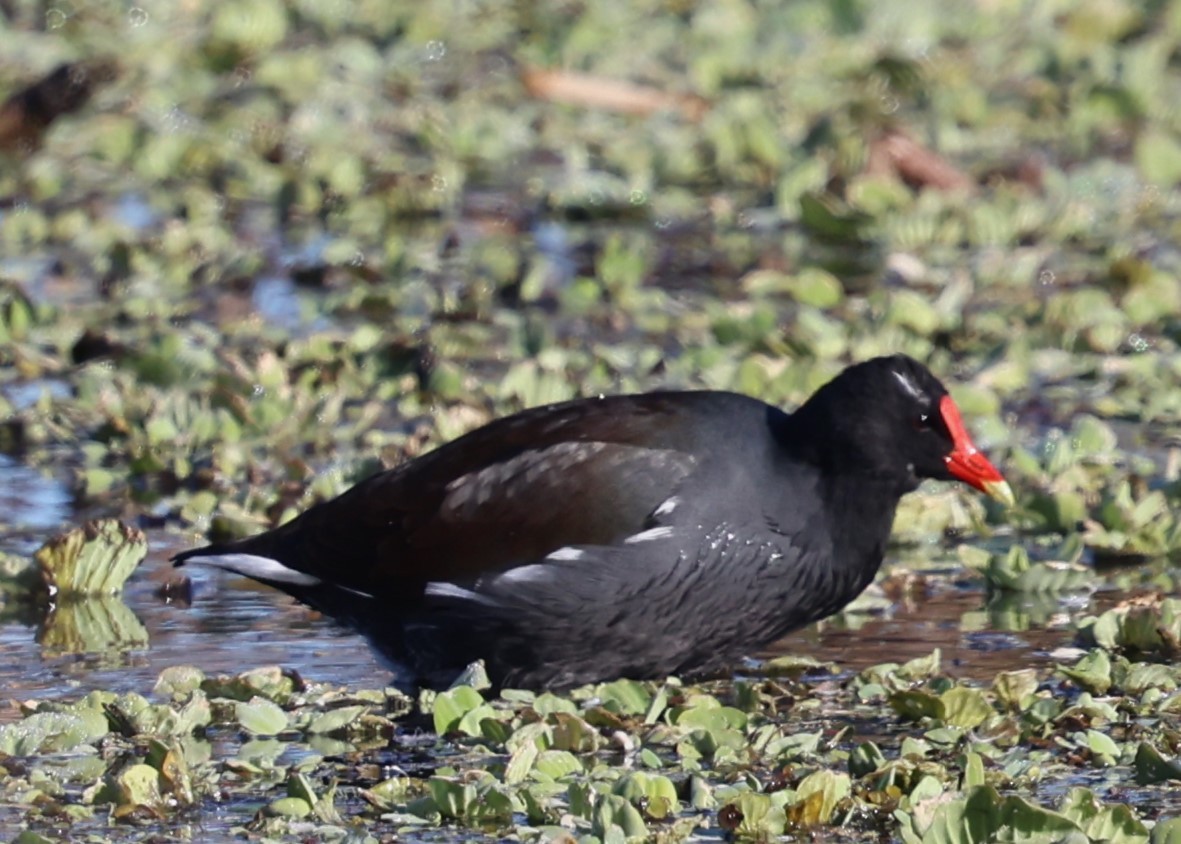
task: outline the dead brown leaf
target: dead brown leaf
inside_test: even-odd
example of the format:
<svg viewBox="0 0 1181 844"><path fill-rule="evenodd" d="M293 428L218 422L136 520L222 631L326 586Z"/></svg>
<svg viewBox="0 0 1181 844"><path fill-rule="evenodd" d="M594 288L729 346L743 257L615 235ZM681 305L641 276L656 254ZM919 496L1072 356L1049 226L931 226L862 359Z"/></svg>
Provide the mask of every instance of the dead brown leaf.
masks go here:
<svg viewBox="0 0 1181 844"><path fill-rule="evenodd" d="M522 72L522 80L527 91L535 98L572 105L643 116L662 111L676 111L689 120L699 120L709 107L707 101L698 95L672 93L652 87L604 77L559 70L550 70L539 68L525 68Z"/></svg>
<svg viewBox="0 0 1181 844"><path fill-rule="evenodd" d="M889 129L871 142L866 170L870 175L895 176L910 186L916 188L929 187L945 191L974 191L975 183L970 177L938 153L925 147L900 130Z"/></svg>

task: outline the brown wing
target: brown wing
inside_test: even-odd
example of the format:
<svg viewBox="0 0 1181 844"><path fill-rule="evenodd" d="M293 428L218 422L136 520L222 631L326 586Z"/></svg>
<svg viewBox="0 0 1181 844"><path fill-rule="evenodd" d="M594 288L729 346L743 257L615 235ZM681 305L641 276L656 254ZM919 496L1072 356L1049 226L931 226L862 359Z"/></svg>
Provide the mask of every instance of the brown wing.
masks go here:
<svg viewBox="0 0 1181 844"><path fill-rule="evenodd" d="M492 423L409 463L367 479L338 498L313 507L285 526L234 545L234 550L271 557L294 569L370 594L386 594L427 581L470 581L480 574L540 560L564 545L611 544L643 529L647 516L682 485L695 467L695 398L702 393L675 394L665 393L578 401L527 411Z"/></svg>

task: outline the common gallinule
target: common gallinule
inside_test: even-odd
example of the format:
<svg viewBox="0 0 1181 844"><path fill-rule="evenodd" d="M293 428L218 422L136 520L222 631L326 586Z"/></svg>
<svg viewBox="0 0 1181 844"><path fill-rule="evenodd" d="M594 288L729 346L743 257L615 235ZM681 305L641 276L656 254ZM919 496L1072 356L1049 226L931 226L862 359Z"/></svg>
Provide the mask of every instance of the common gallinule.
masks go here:
<svg viewBox="0 0 1181 844"><path fill-rule="evenodd" d="M1008 504L1013 494L999 472L975 447L949 394L927 367L901 354L849 366L792 414L746 396L724 392L664 392L578 400L527 410L493 422L402 466L375 475L281 526L248 539L186 551L174 561L228 569L277 588L362 632L407 681L442 687L481 657L494 684L508 687L557 688L620 677L645 678L719 671L736 658L845 606L871 582L883 558L897 503L923 479L958 479Z"/></svg>

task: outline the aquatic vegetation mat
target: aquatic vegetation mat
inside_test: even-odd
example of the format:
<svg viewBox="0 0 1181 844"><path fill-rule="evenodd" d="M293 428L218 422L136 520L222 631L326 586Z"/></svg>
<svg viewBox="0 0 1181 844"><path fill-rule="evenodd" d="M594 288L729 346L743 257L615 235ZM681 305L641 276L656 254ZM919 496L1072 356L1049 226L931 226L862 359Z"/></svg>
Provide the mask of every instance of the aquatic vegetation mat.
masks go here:
<svg viewBox="0 0 1181 844"><path fill-rule="evenodd" d="M761 840L788 834L838 834L851 840L877 840L883 833L909 842L1062 841L1164 842L1178 827L1150 807L1181 774L1176 758L1179 669L1160 663L1133 663L1099 648L1055 672L1017 670L1001 673L989 688L959 683L942 674L939 652L907 664L879 664L853 677L807 660L779 659L771 677L705 684L613 682L559 696L507 690L490 699L468 685L411 699L393 689L351 690L311 682L279 668L261 668L236 676L208 677L192 666L162 672L151 699L134 693L91 692L81 699L28 706L20 720L0 726L0 765L5 771L5 823L24 825L27 836L62 832L80 836L111 825L153 829L213 824L226 835L377 841L426 832L545 840L564 835L586 840L685 840L722 831L737 839Z"/></svg>
<svg viewBox="0 0 1181 844"><path fill-rule="evenodd" d="M1113 0L894 4L805 0L771 6L739 0L540 5L328 3L51 4L11 0L0 16L0 636L30 664L7 660L0 720L0 831L17 841L243 837L300 839L635 838L839 836L946 843L993 840L1181 840L1176 806L1181 489L1181 111L1181 3ZM822 628L849 643L836 669L769 660L731 684L615 684L562 697L456 689L430 698L333 684L332 652L360 644L337 638L293 661L319 684L278 668L220 677L171 666L151 693L139 659L174 632L142 607L213 606L216 584L172 580L168 551L274 526L365 476L520 407L582 395L668 387L736 389L791 407L850 361L897 350L923 359L949 383L978 443L1003 469L1018 499L1011 512L955 489L919 490L900 506L888 566L862 598ZM890 619L948 595L965 597L951 622L927 628L933 646L955 639L959 659L866 669L864 629L885 649ZM202 639L183 642L184 661L200 666L217 649L242 666L265 632L201 616ZM31 560L51 535L96 519L115 522ZM53 694L24 694L43 665L55 674Z"/></svg>

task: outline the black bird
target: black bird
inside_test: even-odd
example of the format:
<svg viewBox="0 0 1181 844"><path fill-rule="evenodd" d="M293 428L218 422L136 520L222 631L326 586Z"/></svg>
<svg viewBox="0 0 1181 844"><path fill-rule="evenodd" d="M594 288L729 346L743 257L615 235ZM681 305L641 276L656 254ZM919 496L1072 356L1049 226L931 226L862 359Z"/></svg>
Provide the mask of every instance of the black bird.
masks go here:
<svg viewBox="0 0 1181 844"><path fill-rule="evenodd" d="M409 683L443 687L479 658L497 687L560 688L621 677L644 678L717 672L737 658L844 607L872 581L883 559L897 503L923 479L960 480L1006 503L1014 500L1007 482L974 445L948 392L926 367L900 354L849 366L792 414L740 394L708 391L666 392L577 400L524 411L486 425L413 461L366 479L335 499L314 506L288 523L251 538L182 552L173 560L225 568L272 586L362 632Z"/></svg>

